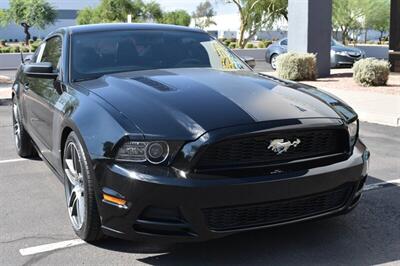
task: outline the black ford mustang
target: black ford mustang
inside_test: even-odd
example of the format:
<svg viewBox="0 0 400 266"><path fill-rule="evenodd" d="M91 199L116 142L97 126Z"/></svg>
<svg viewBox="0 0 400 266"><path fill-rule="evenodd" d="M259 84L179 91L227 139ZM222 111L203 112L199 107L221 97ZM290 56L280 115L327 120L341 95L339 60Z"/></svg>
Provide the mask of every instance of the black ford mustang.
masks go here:
<svg viewBox="0 0 400 266"><path fill-rule="evenodd" d="M38 153L54 172L64 182L68 212L74 229L78 236L87 241L99 239L103 234L126 239L138 239L155 238L175 241L202 240L223 236L245 230L262 228L346 213L358 203L366 176L369 152L358 138L358 117L351 108L336 98L311 87L255 73L237 56L203 31L182 27L151 24L111 24L70 27L59 29L47 37L30 60L20 66L13 89L13 116L15 139L18 154L23 157L31 157Z"/></svg>

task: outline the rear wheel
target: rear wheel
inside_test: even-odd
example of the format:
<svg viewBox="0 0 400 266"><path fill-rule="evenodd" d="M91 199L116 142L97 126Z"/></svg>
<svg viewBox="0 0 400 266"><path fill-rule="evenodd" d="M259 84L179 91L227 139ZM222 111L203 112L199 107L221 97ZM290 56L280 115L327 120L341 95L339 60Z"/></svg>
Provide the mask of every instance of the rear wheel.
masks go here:
<svg viewBox="0 0 400 266"><path fill-rule="evenodd" d="M277 64L277 59L278 55L277 54L273 54L270 59L270 63L273 70L276 70L277 67L276 62Z"/></svg>
<svg viewBox="0 0 400 266"><path fill-rule="evenodd" d="M31 158L35 157L35 150L31 141L30 137L26 131L21 121L22 121L21 116L20 110L17 102L16 97L13 98L12 111L13 131L16 150L19 156L26 158Z"/></svg>
<svg viewBox="0 0 400 266"><path fill-rule="evenodd" d="M94 177L91 173L88 162L88 157L84 151L78 138L74 132L71 132L67 138L64 148L63 158L64 178L64 182L68 213L75 233L82 239L86 241L94 241L100 239L102 236L100 220L95 197L94 184Z"/></svg>

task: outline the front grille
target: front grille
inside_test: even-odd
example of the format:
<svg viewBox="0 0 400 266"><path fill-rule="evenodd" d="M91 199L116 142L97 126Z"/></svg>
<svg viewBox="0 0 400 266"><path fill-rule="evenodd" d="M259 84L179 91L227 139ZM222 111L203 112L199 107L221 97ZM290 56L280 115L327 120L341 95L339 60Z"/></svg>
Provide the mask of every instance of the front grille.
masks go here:
<svg viewBox="0 0 400 266"><path fill-rule="evenodd" d="M200 170L224 168L237 168L243 166L260 166L286 162L290 161L342 153L347 152L348 141L347 132L342 129L321 129L319 130L298 131L284 132L273 132L260 135L243 137L221 141L207 148L198 161L196 166L196 170ZM301 142L295 147L290 147L287 152L278 155L274 152L267 148L273 139L283 139L286 141L294 141L298 138Z"/></svg>
<svg viewBox="0 0 400 266"><path fill-rule="evenodd" d="M349 54L349 56L354 58L358 58L362 55L358 54Z"/></svg>
<svg viewBox="0 0 400 266"><path fill-rule="evenodd" d="M338 209L345 204L351 192L351 187L347 186L336 190L306 197L283 201L262 203L253 205L235 206L205 209L203 210L208 226L211 230L220 231L247 228L275 224L303 218L320 214Z"/></svg>

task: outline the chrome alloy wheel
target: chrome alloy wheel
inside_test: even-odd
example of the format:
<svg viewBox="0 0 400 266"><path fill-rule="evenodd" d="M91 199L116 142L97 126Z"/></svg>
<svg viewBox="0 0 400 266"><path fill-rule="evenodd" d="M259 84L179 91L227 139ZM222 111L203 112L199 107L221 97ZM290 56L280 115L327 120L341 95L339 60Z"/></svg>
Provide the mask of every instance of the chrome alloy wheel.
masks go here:
<svg viewBox="0 0 400 266"><path fill-rule="evenodd" d="M273 57L272 55L271 62L271 67L275 70L277 66L277 57L279 56L274 55Z"/></svg>
<svg viewBox="0 0 400 266"><path fill-rule="evenodd" d="M17 148L20 149L21 145L21 127L20 123L18 105L15 103L13 103L13 130L15 143Z"/></svg>
<svg viewBox="0 0 400 266"><path fill-rule="evenodd" d="M85 196L84 181L82 170L82 165L79 157L77 148L75 143L70 142L66 148L64 159L64 170L67 178L65 184L65 188L67 203L68 210L71 221L73 226L75 230L80 230L85 220L86 212Z"/></svg>

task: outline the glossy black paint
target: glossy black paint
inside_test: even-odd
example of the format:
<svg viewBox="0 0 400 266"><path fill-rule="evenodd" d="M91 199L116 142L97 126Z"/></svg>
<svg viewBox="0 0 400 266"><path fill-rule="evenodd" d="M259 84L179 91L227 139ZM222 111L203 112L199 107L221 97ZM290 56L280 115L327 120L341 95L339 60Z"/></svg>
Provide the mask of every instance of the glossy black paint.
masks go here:
<svg viewBox="0 0 400 266"><path fill-rule="evenodd" d="M226 235L234 232L210 232L201 216L200 209L208 207L280 200L303 196L331 189L348 183L357 188L366 174L366 162L362 158L365 147L359 140L344 162L300 172L238 178L224 178L213 176L199 176L191 172L193 162L204 147L222 139L271 130L316 127L339 127L346 129L348 123L357 119L356 113L347 105L334 97L307 85L281 80L249 71L227 72L203 68L174 69L141 71L112 74L90 81L70 82L70 38L77 32L148 29L199 31L183 27L147 24L112 24L63 28L49 35L45 41L54 37L61 38L62 45L58 76L55 80L41 77L30 77L22 70L28 66L20 66L13 89L13 97L17 98L25 126L41 155L59 177L63 177L62 160L62 150L68 133L74 131L82 143L84 149L90 157L91 170L97 179L97 200L105 232L110 235L129 239L148 236L179 241L188 240L202 240ZM176 142L177 152L168 165L154 166L145 164L117 162L114 158L117 150L127 140L167 140ZM189 227L190 234L181 236L143 233L134 230L133 223L148 206L154 206L180 210ZM128 202L127 208L119 208L102 201L103 191L116 196L126 198ZM354 206L361 190L354 189L344 208L320 216L342 213ZM163 228L171 225L154 223L150 226Z"/></svg>

